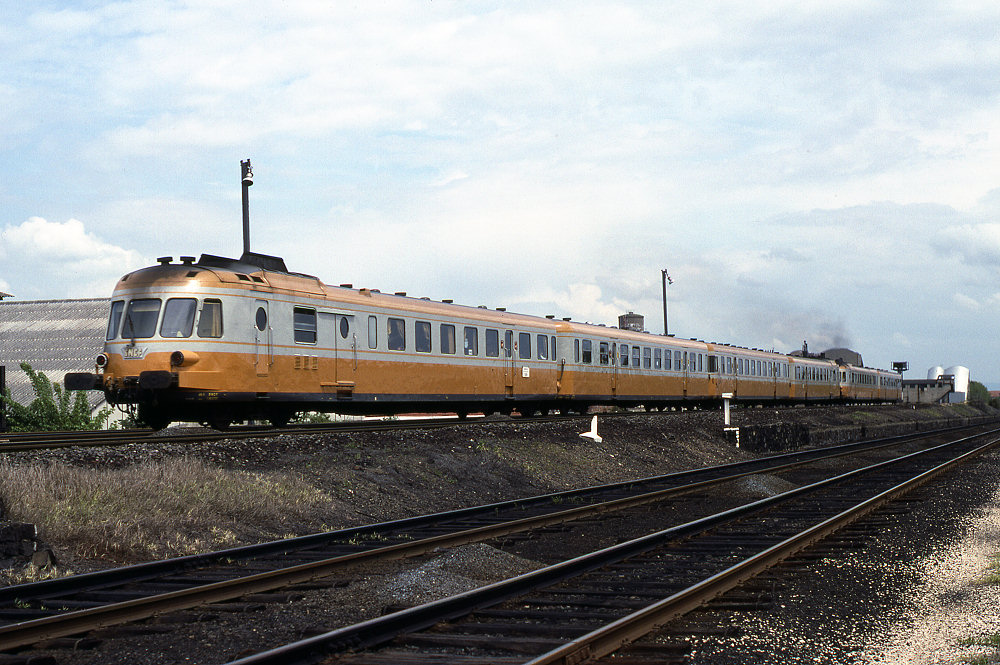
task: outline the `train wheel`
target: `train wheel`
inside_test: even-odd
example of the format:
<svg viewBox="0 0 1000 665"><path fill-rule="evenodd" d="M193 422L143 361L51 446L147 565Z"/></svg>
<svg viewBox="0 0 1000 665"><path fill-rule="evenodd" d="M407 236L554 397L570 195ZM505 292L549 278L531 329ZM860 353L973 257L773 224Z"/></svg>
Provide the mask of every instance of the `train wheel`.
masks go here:
<svg viewBox="0 0 1000 665"><path fill-rule="evenodd" d="M292 414L283 412L281 413L274 413L270 415L269 420L274 428L286 428L291 419Z"/></svg>
<svg viewBox="0 0 1000 665"><path fill-rule="evenodd" d="M231 419L223 416L214 416L207 421L206 425L211 428L220 431L228 430L231 424Z"/></svg>
<svg viewBox="0 0 1000 665"><path fill-rule="evenodd" d="M138 411L138 420L149 428L156 430L161 430L165 428L172 422L161 409L143 404L140 404Z"/></svg>

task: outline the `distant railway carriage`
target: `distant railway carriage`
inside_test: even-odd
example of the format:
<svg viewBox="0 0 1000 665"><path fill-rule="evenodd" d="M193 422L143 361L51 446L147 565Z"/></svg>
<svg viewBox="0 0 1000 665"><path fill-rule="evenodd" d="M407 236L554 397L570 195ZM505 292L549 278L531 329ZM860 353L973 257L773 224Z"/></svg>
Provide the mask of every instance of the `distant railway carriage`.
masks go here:
<svg viewBox="0 0 1000 665"><path fill-rule="evenodd" d="M801 357L454 304L381 293L377 290L327 286L312 276L289 272L280 258L248 253L238 260L208 255L182 258L179 264L168 259L122 277L113 293L104 352L97 359L97 372L66 375L67 389L103 389L110 403L138 406L140 418L156 428L181 419L221 426L244 419L268 419L281 425L299 411L384 414L419 411L440 412L582 411L594 405L644 406L652 410L679 403L713 403L727 392L746 402L897 401L901 396L900 375L811 357Z"/></svg>

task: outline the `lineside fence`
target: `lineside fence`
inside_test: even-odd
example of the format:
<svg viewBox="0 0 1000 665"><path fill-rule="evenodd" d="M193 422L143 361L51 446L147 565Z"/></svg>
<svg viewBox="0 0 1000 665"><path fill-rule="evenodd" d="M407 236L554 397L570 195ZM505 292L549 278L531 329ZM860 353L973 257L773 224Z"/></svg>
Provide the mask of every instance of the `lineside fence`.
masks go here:
<svg viewBox="0 0 1000 665"><path fill-rule="evenodd" d="M6 403L0 400L0 432L7 432L8 428L7 424ZM5 377L5 366L0 365L0 394L3 394L6 388Z"/></svg>

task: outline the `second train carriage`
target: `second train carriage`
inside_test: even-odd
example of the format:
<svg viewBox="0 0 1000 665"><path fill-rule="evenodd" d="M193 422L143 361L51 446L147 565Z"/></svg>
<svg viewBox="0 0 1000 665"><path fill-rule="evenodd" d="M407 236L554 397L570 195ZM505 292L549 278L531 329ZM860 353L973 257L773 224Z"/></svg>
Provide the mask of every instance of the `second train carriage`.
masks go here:
<svg viewBox="0 0 1000 665"><path fill-rule="evenodd" d="M801 357L454 304L380 293L376 290L329 286L312 276L289 272L280 258L248 253L238 260L212 256L182 257L180 265L169 259L122 277L113 294L104 353L99 356L97 374L67 374L66 387L103 389L112 404L138 404L141 418L157 428L175 420L194 420L222 427L235 420L268 419L281 424L300 411L386 414L415 411L500 412L539 410L583 410L594 405L662 407L677 402L714 402L725 392L750 402L898 401L901 389L898 374Z"/></svg>

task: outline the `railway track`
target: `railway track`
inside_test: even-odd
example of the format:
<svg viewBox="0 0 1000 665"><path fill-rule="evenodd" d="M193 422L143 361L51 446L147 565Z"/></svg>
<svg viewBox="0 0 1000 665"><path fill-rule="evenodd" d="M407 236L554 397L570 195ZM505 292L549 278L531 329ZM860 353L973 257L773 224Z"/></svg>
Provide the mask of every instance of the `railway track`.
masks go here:
<svg viewBox="0 0 1000 665"><path fill-rule="evenodd" d="M79 446L83 447L123 445L135 443L194 443L230 439L244 439L292 434L315 433L343 433L406 429L426 429L448 427L477 422L477 419L461 420L454 417L406 420L371 420L316 424L302 424L279 428L264 426L240 426L221 431L198 428L182 428L174 431L166 430L159 432L148 429L13 433L0 434L0 452L21 452ZM521 418L518 422L555 421L559 419L580 419L582 416L554 416L546 418Z"/></svg>
<svg viewBox="0 0 1000 665"><path fill-rule="evenodd" d="M401 611L235 661L231 665L250 665L324 662L357 665L414 665L426 663L559 664L572 665L598 660L638 640L933 479L940 474L1000 446L1000 430L993 430L871 465L632 540L479 589ZM663 663L684 654L685 644L660 640L630 652L616 663Z"/></svg>
<svg viewBox="0 0 1000 665"><path fill-rule="evenodd" d="M160 444L172 443L177 444L206 442L230 439L248 439L293 434L348 433L416 429L436 429L496 422L474 416L460 420L456 415L440 417L384 420L374 419L312 424L299 424L278 428L267 426L238 426L222 431L199 428L185 428L157 431L145 428L117 430L0 433L0 453L21 452L63 448L76 446L91 447L149 443ZM584 421L592 416L554 415L522 416L502 421L519 424ZM601 419L627 418L637 414L628 411L601 414ZM659 412L669 417L670 412Z"/></svg>
<svg viewBox="0 0 1000 665"><path fill-rule="evenodd" d="M870 455L892 447L925 445L929 436L943 438L945 433L925 434L787 454L605 486L570 491L282 541L0 589L0 620L9 624L0 628L0 652L105 626L129 622L172 611L269 592L314 580L363 562L414 556L439 548L492 539L672 499L676 501L681 495L756 473L773 473L848 455Z"/></svg>
<svg viewBox="0 0 1000 665"><path fill-rule="evenodd" d="M430 418L357 420L314 424L300 424L277 428L266 426L239 426L220 431L201 428L185 428L157 431L148 429L11 433L0 433L0 452L20 452L78 446L82 447L123 445L135 443L195 443L231 439L245 439L295 434L348 433L415 429L435 429L461 426L494 421L473 417L460 420L456 415ZM514 423L558 422L578 420L583 421L587 416L573 415L551 415L547 416L521 416L508 421ZM602 415L602 417L627 417L634 414L624 412Z"/></svg>

